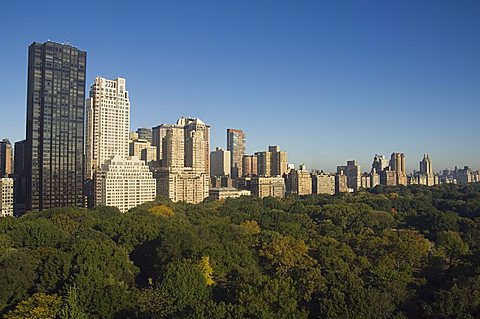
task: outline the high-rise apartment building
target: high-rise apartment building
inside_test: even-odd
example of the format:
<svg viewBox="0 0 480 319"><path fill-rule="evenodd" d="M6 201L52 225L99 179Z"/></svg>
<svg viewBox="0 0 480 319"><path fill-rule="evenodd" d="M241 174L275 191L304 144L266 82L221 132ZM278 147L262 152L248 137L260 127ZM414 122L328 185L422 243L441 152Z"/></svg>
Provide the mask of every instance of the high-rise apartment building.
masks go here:
<svg viewBox="0 0 480 319"><path fill-rule="evenodd" d="M13 178L0 177L0 217L13 216L14 208L14 182Z"/></svg>
<svg viewBox="0 0 480 319"><path fill-rule="evenodd" d="M144 139L137 139L133 140L130 140L129 147L129 156L134 156L139 158L144 161L147 165L151 166L155 166L157 162L157 150L156 146L152 146L148 140Z"/></svg>
<svg viewBox="0 0 480 319"><path fill-rule="evenodd" d="M21 141L15 142L14 147L14 212L15 216L20 216L25 212L26 208L26 170L25 161L26 143L26 139Z"/></svg>
<svg viewBox="0 0 480 319"><path fill-rule="evenodd" d="M28 210L43 210L51 207L74 206L84 206L83 186L84 180L84 136L86 52L66 44L61 44L48 41L44 43L34 43L29 46L28 70L26 145L25 159L26 165L26 205Z"/></svg>
<svg viewBox="0 0 480 319"><path fill-rule="evenodd" d="M353 191L353 189L348 187L348 177L345 175L343 170L340 171L340 172L335 175L335 192L336 194L340 193L344 193Z"/></svg>
<svg viewBox="0 0 480 319"><path fill-rule="evenodd" d="M397 153L395 152L391 154L390 165L391 170L395 172L397 177L397 185L407 185L406 164L406 159L404 153Z"/></svg>
<svg viewBox="0 0 480 319"><path fill-rule="evenodd" d="M114 156L119 155L123 158L129 157L129 137L130 115L130 107L129 94L126 88L126 80L122 78L111 80L100 77L97 77L90 89L90 95L87 101L87 122L86 155L86 175L89 179L93 178L94 172L100 168L103 163Z"/></svg>
<svg viewBox="0 0 480 319"><path fill-rule="evenodd" d="M285 193L286 191L284 178L280 177L263 177L257 176L251 178L251 194L257 197L262 198L270 196L273 197L281 198L285 197Z"/></svg>
<svg viewBox="0 0 480 319"><path fill-rule="evenodd" d="M242 170L243 176L249 177L258 175L257 170L258 165L257 156L255 155L244 155L242 159Z"/></svg>
<svg viewBox="0 0 480 319"><path fill-rule="evenodd" d="M231 174L232 178L237 178L243 176L242 165L242 160L243 156L246 152L246 144L245 135L242 130L228 128L227 131L227 150L231 152Z"/></svg>
<svg viewBox="0 0 480 319"><path fill-rule="evenodd" d="M100 205L115 206L123 213L127 212L128 210L145 202L154 200L156 195L156 181L145 162L135 157L122 158L121 156L117 155L102 164L101 168L95 171L95 204Z"/></svg>
<svg viewBox="0 0 480 319"><path fill-rule="evenodd" d="M216 150L210 153L210 176L225 176L230 175L231 169L231 151L226 151L218 147L217 146Z"/></svg>
<svg viewBox="0 0 480 319"><path fill-rule="evenodd" d="M210 127L199 119L189 118L180 118L175 125L161 125L153 129L153 141L162 148L161 155L161 167L154 173L157 180L157 195L168 197L174 201L184 201L192 203L199 203L208 196L208 192L210 180Z"/></svg>
<svg viewBox="0 0 480 319"><path fill-rule="evenodd" d="M361 186L361 168L359 164L354 160L350 161L347 161L347 165L345 166L337 166L337 172L339 175L342 171L345 176L347 176L347 187L353 190L354 191L358 191L358 190Z"/></svg>
<svg viewBox="0 0 480 319"><path fill-rule="evenodd" d="M374 159L372 165L372 169L375 169L376 173L379 174L385 169L389 167L389 160L383 155L381 155L375 154Z"/></svg>
<svg viewBox="0 0 480 319"><path fill-rule="evenodd" d="M269 146L268 151L256 152L255 155L257 158L257 172L258 176L283 176L287 173L288 167L288 159L287 152L281 151L279 146Z"/></svg>
<svg viewBox="0 0 480 319"><path fill-rule="evenodd" d="M420 168L420 172L416 175L417 179L417 183L423 185L432 186L436 184L435 179L435 177L433 173L433 169L431 159L430 159L428 154L424 154L424 156L422 160L419 164Z"/></svg>
<svg viewBox="0 0 480 319"><path fill-rule="evenodd" d="M331 195L335 194L335 175L333 174L326 174L322 172L323 173L314 174L312 177L312 193L315 194L327 194Z"/></svg>
<svg viewBox="0 0 480 319"><path fill-rule="evenodd" d="M11 174L13 173L13 151L12 146L9 140L5 138L5 139L1 140L0 143L0 178L3 177L7 177Z"/></svg>
<svg viewBox="0 0 480 319"><path fill-rule="evenodd" d="M304 195L312 194L312 178L310 172L306 169L306 165L301 164L298 170L293 169L288 173L287 180L287 193L293 194Z"/></svg>

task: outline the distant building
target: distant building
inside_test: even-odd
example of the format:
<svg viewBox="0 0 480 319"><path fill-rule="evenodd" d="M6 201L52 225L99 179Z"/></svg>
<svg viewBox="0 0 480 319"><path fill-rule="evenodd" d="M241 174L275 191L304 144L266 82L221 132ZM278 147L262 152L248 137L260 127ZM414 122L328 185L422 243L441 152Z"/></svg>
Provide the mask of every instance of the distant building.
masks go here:
<svg viewBox="0 0 480 319"><path fill-rule="evenodd" d="M25 157L26 139L21 141L15 142L14 147L14 205L14 215L19 216L23 214L26 210L26 182L25 161Z"/></svg>
<svg viewBox="0 0 480 319"><path fill-rule="evenodd" d="M336 194L350 192L354 190L350 188L348 186L348 179L346 175L345 176L343 170L340 170L335 176L335 192Z"/></svg>
<svg viewBox="0 0 480 319"><path fill-rule="evenodd" d="M115 206L123 213L127 212L128 210L141 204L155 199L156 191L156 182L146 163L136 157L129 157L125 159L118 155L102 164L101 169L96 171L95 176L95 205Z"/></svg>
<svg viewBox="0 0 480 319"><path fill-rule="evenodd" d="M218 147L217 146L216 150L210 153L210 176L230 176L231 170L231 151L226 151Z"/></svg>
<svg viewBox="0 0 480 319"><path fill-rule="evenodd" d="M258 176L267 176L265 177L274 176L283 176L287 173L288 161L288 157L287 152L281 151L279 146L269 146L269 151L257 152L255 154L257 158L257 172Z"/></svg>
<svg viewBox="0 0 480 319"><path fill-rule="evenodd" d="M261 177L257 176L251 178L251 190L253 195L257 197L262 198L270 196L279 198L283 198L285 195L285 190L286 192L284 178L280 177Z"/></svg>
<svg viewBox="0 0 480 319"><path fill-rule="evenodd" d="M157 194L168 197L173 201L183 201L191 203L199 203L209 196L210 172L210 127L199 119L191 118L180 118L175 125L162 124L153 129L153 141L162 149L161 153L160 166L155 172L155 177L157 180Z"/></svg>
<svg viewBox="0 0 480 319"><path fill-rule="evenodd" d="M234 186L234 181L231 177L227 175L228 176L211 176L211 184L210 184L212 188L235 187Z"/></svg>
<svg viewBox="0 0 480 319"><path fill-rule="evenodd" d="M361 187L361 166L354 160L350 161L347 161L347 165L345 166L337 166L337 174L343 173L347 178L347 187L356 191Z"/></svg>
<svg viewBox="0 0 480 319"><path fill-rule="evenodd" d="M148 140L144 139L137 139L135 140L131 140L129 144L129 156L134 156L139 158L144 161L147 165L151 166L155 166L157 162L157 147L152 145Z"/></svg>
<svg viewBox="0 0 480 319"><path fill-rule="evenodd" d="M390 186L396 186L397 184L397 172L388 169L384 169L386 170L383 170L380 176L380 183L381 185Z"/></svg>
<svg viewBox="0 0 480 319"><path fill-rule="evenodd" d="M227 131L227 151L231 151L231 174L230 174L232 178L237 178L243 176L242 165L242 158L246 151L246 141L244 132L241 130L228 128Z"/></svg>
<svg viewBox="0 0 480 319"><path fill-rule="evenodd" d="M13 178L2 177L4 178L0 178L0 217L13 216L14 208L14 182Z"/></svg>
<svg viewBox="0 0 480 319"><path fill-rule="evenodd" d="M250 196L251 192L247 190L239 190L235 188L231 187L222 187L220 188L210 188L209 193L210 198L220 200L218 199L233 198L237 198L241 196Z"/></svg>
<svg viewBox="0 0 480 319"><path fill-rule="evenodd" d="M5 139L1 140L0 143L0 178L2 177L6 177L10 176L13 172L13 151L12 146L9 140L5 138Z"/></svg>
<svg viewBox="0 0 480 319"><path fill-rule="evenodd" d="M417 176L417 183L421 185L424 185L431 186L435 185L435 177L433 173L432 163L428 155L429 154L425 154L422 160L419 164L420 168L420 172Z"/></svg>
<svg viewBox="0 0 480 319"><path fill-rule="evenodd" d="M174 202L182 201L195 204L201 203L203 200L209 196L209 186L210 182L209 175L195 172L191 167L176 170L168 168L161 168L154 173L154 175L157 181L157 195L169 198Z"/></svg>
<svg viewBox="0 0 480 319"><path fill-rule="evenodd" d="M372 165L372 169L375 169L376 173L380 174L383 170L389 167L389 160L383 155L381 155L375 154L374 159Z"/></svg>
<svg viewBox="0 0 480 319"><path fill-rule="evenodd" d="M371 187L371 174L365 173L361 175L361 187L365 189L370 189Z"/></svg>
<svg viewBox="0 0 480 319"><path fill-rule="evenodd" d="M256 155L244 155L242 159L242 168L243 176L249 177L258 175L257 170L258 163Z"/></svg>
<svg viewBox="0 0 480 319"><path fill-rule="evenodd" d="M370 187L373 188L378 185L380 185L380 174L384 171L378 172L372 168L372 170L369 176L370 176Z"/></svg>
<svg viewBox="0 0 480 319"><path fill-rule="evenodd" d="M327 194L331 195L335 194L335 175L333 174L326 174L322 172L323 173L313 174L312 179L312 193L315 194Z"/></svg>
<svg viewBox="0 0 480 319"><path fill-rule="evenodd" d="M396 184L399 185L407 185L406 164L406 159L404 153L395 153L395 152L391 154L390 165L391 170L395 172L396 174Z"/></svg>
<svg viewBox="0 0 480 319"><path fill-rule="evenodd" d="M298 170L293 169L289 173L287 177L287 193L294 194L303 195L307 195L312 194L312 178L310 172L306 168L306 166L302 164Z"/></svg>
<svg viewBox="0 0 480 319"><path fill-rule="evenodd" d="M148 128L138 128L136 132L138 136L137 139L147 140L150 143L152 143L152 129Z"/></svg>

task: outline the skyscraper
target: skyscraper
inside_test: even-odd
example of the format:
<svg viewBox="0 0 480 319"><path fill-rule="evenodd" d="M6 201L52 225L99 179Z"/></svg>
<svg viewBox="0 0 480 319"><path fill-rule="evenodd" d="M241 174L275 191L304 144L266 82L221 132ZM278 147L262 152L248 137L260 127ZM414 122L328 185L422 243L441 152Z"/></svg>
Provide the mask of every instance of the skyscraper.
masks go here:
<svg viewBox="0 0 480 319"><path fill-rule="evenodd" d="M397 177L397 185L407 185L406 168L406 159L404 153L399 153L395 152L391 154L390 164L391 170L395 172Z"/></svg>
<svg viewBox="0 0 480 319"><path fill-rule="evenodd" d="M337 166L337 174L343 173L347 178L347 187L353 190L354 191L358 191L361 186L361 166L354 160L350 161L347 161L347 165L345 166Z"/></svg>
<svg viewBox="0 0 480 319"><path fill-rule="evenodd" d="M211 152L210 157L210 176L225 176L230 175L230 170L231 166L230 164L231 156L230 151L226 151L218 147L217 146L216 150Z"/></svg>
<svg viewBox="0 0 480 319"><path fill-rule="evenodd" d="M34 43L29 46L27 104L26 143L25 161L26 173L26 205L28 210L43 210L51 207L72 206L84 206L83 188L84 176L84 134L86 53L70 45L55 43L49 41L45 43Z"/></svg>
<svg viewBox="0 0 480 319"><path fill-rule="evenodd" d="M26 140L22 140L14 143L14 213L16 217L24 213L26 208L26 173L25 158L26 144Z"/></svg>
<svg viewBox="0 0 480 319"><path fill-rule="evenodd" d="M192 203L199 203L208 196L210 180L209 174L210 160L210 126L206 124L199 119L181 117L175 125L171 125L163 124L154 128L154 140L156 144L161 146L161 167L154 173L157 180L157 195L164 196L169 198L174 201L184 201Z"/></svg>
<svg viewBox="0 0 480 319"><path fill-rule="evenodd" d="M8 177L9 175L13 173L13 155L12 146L9 140L5 138L5 139L1 140L0 143L0 178L4 177Z"/></svg>
<svg viewBox="0 0 480 319"><path fill-rule="evenodd" d="M420 173L430 175L428 174L433 174L432 162L431 161L428 155L429 154L425 154L421 162L420 160Z"/></svg>
<svg viewBox="0 0 480 319"><path fill-rule="evenodd" d="M246 144L245 135L242 130L228 128L227 131L227 150L231 152L231 174L232 178L236 178L241 177L243 173L242 170L242 158L246 151Z"/></svg>
<svg viewBox="0 0 480 319"><path fill-rule="evenodd" d="M279 176L283 177L287 173L288 159L287 152L281 151L279 146L269 146L268 151L256 152L255 155L257 158L257 172L259 176Z"/></svg>
<svg viewBox="0 0 480 319"><path fill-rule="evenodd" d="M86 171L87 178L92 179L96 170L100 169L101 165L107 160L116 155L120 155L124 160L129 154L129 137L130 115L130 102L125 79L121 78L110 80L101 77L97 77L90 89L90 95L86 102L87 106Z"/></svg>

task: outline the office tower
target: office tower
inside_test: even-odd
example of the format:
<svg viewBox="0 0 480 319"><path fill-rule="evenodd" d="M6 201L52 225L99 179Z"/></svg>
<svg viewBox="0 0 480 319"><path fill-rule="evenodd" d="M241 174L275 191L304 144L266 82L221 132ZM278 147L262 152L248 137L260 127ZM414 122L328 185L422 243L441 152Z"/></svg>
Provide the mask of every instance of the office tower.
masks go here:
<svg viewBox="0 0 480 319"><path fill-rule="evenodd" d="M210 127L199 119L189 118L180 118L175 125L168 125L164 124L154 128L153 139L157 145L161 145L161 167L156 170L154 175L157 180L157 195L164 196L169 198L174 201L183 201L191 203L198 203L204 200L208 195L210 180L209 172L210 168Z"/></svg>
<svg viewBox="0 0 480 319"><path fill-rule="evenodd" d="M397 185L407 185L406 170L406 161L404 153L397 153L395 152L391 154L390 164L391 170L395 172L397 177Z"/></svg>
<svg viewBox="0 0 480 319"><path fill-rule="evenodd" d="M280 151L280 146L269 146L268 151L258 152L254 153L257 158L257 172L259 176L283 176L287 173L288 165L288 159L287 152Z"/></svg>
<svg viewBox="0 0 480 319"><path fill-rule="evenodd" d="M335 194L335 175L333 174L326 174L322 172L321 173L313 174L312 179L312 193L315 194L327 194L331 195Z"/></svg>
<svg viewBox="0 0 480 319"><path fill-rule="evenodd" d="M67 44L61 44L48 41L44 43L34 43L29 46L27 103L26 148L25 156L26 168L26 209L37 211L53 207L72 206L84 206L83 186L84 178L84 134L86 52L80 50Z"/></svg>
<svg viewBox="0 0 480 319"><path fill-rule="evenodd" d="M284 178L280 177L265 177L257 176L251 178L251 194L257 197L262 198L270 196L272 197L283 198L285 195L285 183Z"/></svg>
<svg viewBox="0 0 480 319"><path fill-rule="evenodd" d="M218 147L217 146L216 150L210 153L210 174L212 177L217 176L225 176L230 175L231 167L231 151L226 151Z"/></svg>
<svg viewBox="0 0 480 319"><path fill-rule="evenodd" d="M298 170L294 169L291 170L286 177L287 181L286 186L287 184L287 193L293 194L304 195L312 194L312 178L310 172L306 169L306 165L301 164Z"/></svg>
<svg viewBox="0 0 480 319"><path fill-rule="evenodd" d="M375 154L374 159L372 165L372 169L375 169L376 173L379 174L384 170L384 169L389 167L389 160L383 155L381 155Z"/></svg>
<svg viewBox="0 0 480 319"><path fill-rule="evenodd" d="M15 216L19 216L25 212L26 208L26 181L25 162L26 140L15 142L14 147L14 205L14 212Z"/></svg>
<svg viewBox="0 0 480 319"><path fill-rule="evenodd" d="M13 178L0 177L0 217L13 216L14 206L14 182Z"/></svg>
<svg viewBox="0 0 480 319"><path fill-rule="evenodd" d="M152 128L152 140L151 144L156 147L157 151L157 167L161 166L161 159L163 158L162 153L163 149L162 145L162 141L165 136L164 135L162 136L161 134L165 134L165 130L160 130L163 125L159 125L157 126Z"/></svg>
<svg viewBox="0 0 480 319"><path fill-rule="evenodd" d="M138 135L137 139L142 139L146 140L151 143L152 143L152 129L146 128L138 128L136 132Z"/></svg>
<svg viewBox="0 0 480 319"><path fill-rule="evenodd" d="M138 139L134 140L130 140L129 147L129 156L134 156L139 158L144 161L147 165L151 166L155 166L157 159L157 150L156 146L152 146L148 140L144 139Z"/></svg>
<svg viewBox="0 0 480 319"><path fill-rule="evenodd" d="M9 140L5 138L5 139L1 140L0 143L0 178L3 177L8 177L9 175L13 173L13 155L12 146Z"/></svg>
<svg viewBox="0 0 480 319"><path fill-rule="evenodd" d="M90 179L106 160L111 158L116 155L126 158L129 152L130 105L128 92L126 89L126 80L122 78L111 80L100 77L96 77L90 91L90 95L87 101L86 166L86 177Z"/></svg>
<svg viewBox="0 0 480 319"><path fill-rule="evenodd" d="M256 155L244 155L242 159L242 170L243 176L249 177L253 176L257 176L257 168L258 164L257 157Z"/></svg>
<svg viewBox="0 0 480 319"><path fill-rule="evenodd" d="M335 177L335 194L349 192L353 191L353 189L349 188L348 185L348 179L346 175L345 176L343 170L342 170L336 174Z"/></svg>
<svg viewBox="0 0 480 319"><path fill-rule="evenodd" d="M245 135L242 130L228 128L227 131L227 150L231 152L231 174L232 178L237 178L243 176L242 167L242 158L246 151L246 144Z"/></svg>
<svg viewBox="0 0 480 319"><path fill-rule="evenodd" d="M353 161L347 161L347 165L345 166L337 166L337 173L343 172L343 174L347 176L347 187L353 190L354 191L358 191L358 190L361 186L361 168L355 160L351 160Z"/></svg>
<svg viewBox="0 0 480 319"><path fill-rule="evenodd" d="M124 158L119 155L117 155L102 164L101 168L95 171L95 205L115 206L123 213L134 207L146 202L154 200L156 195L156 181L145 162L135 157L130 157Z"/></svg>

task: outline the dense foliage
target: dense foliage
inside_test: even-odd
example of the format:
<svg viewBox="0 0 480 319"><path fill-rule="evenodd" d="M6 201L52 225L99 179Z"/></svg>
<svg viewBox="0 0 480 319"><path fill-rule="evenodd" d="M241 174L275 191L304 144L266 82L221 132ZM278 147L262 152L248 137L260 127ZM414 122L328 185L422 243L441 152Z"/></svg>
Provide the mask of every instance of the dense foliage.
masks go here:
<svg viewBox="0 0 480 319"><path fill-rule="evenodd" d="M282 199L245 197L192 205L161 200L142 205L125 214L112 207L98 207L93 210L66 208L27 214L19 218L0 219L0 315L9 318L480 318L480 183L467 186L445 185L430 188L421 186L401 187L376 187L373 191L335 196L317 195Z"/></svg>

